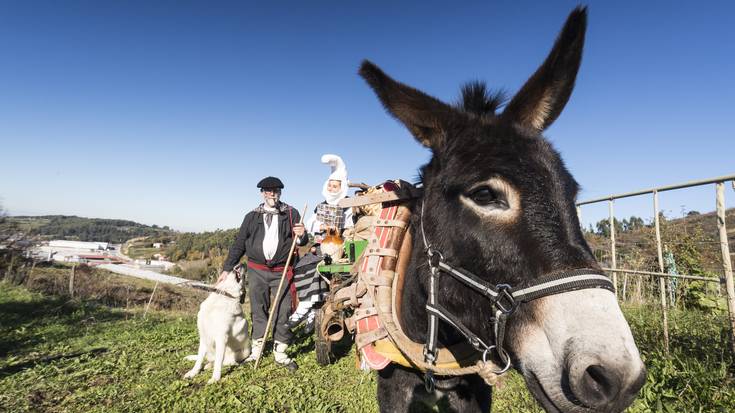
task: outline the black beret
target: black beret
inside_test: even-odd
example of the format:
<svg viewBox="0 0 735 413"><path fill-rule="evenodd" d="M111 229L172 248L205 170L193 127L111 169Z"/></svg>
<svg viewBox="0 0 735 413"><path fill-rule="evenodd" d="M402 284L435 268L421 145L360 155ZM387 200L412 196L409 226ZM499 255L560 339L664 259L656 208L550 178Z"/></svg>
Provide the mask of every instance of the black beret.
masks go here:
<svg viewBox="0 0 735 413"><path fill-rule="evenodd" d="M277 178L272 176L269 176L264 178L257 184L257 188L277 188L281 189L285 187L284 186L281 180Z"/></svg>

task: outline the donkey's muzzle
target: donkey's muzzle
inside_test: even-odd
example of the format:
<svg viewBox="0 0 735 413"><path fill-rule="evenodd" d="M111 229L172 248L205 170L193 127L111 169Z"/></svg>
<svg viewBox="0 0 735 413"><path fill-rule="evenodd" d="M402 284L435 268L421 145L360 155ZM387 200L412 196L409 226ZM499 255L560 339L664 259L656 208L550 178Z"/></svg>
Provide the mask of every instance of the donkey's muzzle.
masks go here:
<svg viewBox="0 0 735 413"><path fill-rule="evenodd" d="M632 369L632 363L610 363L609 359L604 362L596 357L588 355L577 355L570 353L567 361L569 386L572 393L581 404L597 411L621 411L631 403L644 383L646 376L645 369Z"/></svg>

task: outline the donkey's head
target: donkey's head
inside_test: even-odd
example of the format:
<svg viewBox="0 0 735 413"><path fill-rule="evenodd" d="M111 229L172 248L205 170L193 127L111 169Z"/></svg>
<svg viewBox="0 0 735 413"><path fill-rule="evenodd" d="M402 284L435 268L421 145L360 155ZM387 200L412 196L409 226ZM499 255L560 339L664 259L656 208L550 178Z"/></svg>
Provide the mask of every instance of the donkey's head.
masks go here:
<svg viewBox="0 0 735 413"><path fill-rule="evenodd" d="M586 10L581 8L573 11L546 60L508 104L502 114L494 113L502 99L486 92L484 85L476 83L465 86L460 104L451 106L392 79L370 62L363 62L360 73L375 91L387 110L407 127L419 142L433 151L432 160L422 169L425 234L431 244L443 253L446 260L482 276L490 283L506 283L516 287L528 286L542 276L573 269L599 267L581 233L575 207L578 185L566 168L559 155L540 134L558 117L571 94L581 59L586 25ZM645 371L629 328L612 293L602 289L585 289L545 297L523 305L510 319L505 344L535 397L548 411L618 411L630 404L645 379ZM487 320L492 314L490 304L450 277L441 278L439 302L489 343L493 338ZM427 268L417 270L419 278L426 280ZM444 331L444 339L451 339L451 334Z"/></svg>

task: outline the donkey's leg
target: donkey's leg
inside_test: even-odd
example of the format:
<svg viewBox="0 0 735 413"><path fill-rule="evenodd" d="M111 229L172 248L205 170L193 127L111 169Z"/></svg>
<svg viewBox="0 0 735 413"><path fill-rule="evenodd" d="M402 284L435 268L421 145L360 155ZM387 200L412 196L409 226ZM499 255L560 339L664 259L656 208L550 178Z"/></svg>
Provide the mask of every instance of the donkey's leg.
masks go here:
<svg viewBox="0 0 735 413"><path fill-rule="evenodd" d="M437 403L440 407L439 411L445 411L448 407L449 411L466 412L490 412L491 408L492 388L486 384L480 376L476 375L468 375L437 380L436 388L436 392L442 396Z"/></svg>
<svg viewBox="0 0 735 413"><path fill-rule="evenodd" d="M379 372L378 385L378 400L381 412L407 412L431 410L431 406L438 405L440 412L446 411L467 412L489 412L491 403L491 388L477 375L442 378L436 378L436 390L432 393L428 393L425 389L423 374L391 364Z"/></svg>
<svg viewBox="0 0 735 413"><path fill-rule="evenodd" d="M415 393L420 390L423 391L423 383L417 373L413 371L409 371L393 364L390 364L379 372L377 387L378 402L381 413L398 412L409 412L412 405L423 404L419 401L414 399Z"/></svg>

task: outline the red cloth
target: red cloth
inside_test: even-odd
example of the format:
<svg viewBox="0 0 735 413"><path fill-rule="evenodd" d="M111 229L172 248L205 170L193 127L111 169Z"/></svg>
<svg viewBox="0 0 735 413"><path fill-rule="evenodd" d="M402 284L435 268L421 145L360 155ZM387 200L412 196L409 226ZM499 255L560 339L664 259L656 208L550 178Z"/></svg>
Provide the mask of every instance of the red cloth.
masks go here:
<svg viewBox="0 0 735 413"><path fill-rule="evenodd" d="M291 298L291 312L295 311L296 307L298 304L298 298L295 286L295 283L293 283L293 267L289 266L286 272L287 279L289 284L289 291ZM259 264L248 260L247 264L248 268L252 268L258 270L279 273L283 273L285 266L275 267L269 267L263 264Z"/></svg>

